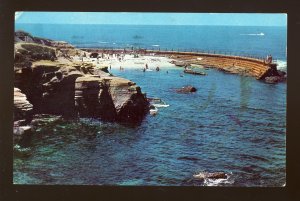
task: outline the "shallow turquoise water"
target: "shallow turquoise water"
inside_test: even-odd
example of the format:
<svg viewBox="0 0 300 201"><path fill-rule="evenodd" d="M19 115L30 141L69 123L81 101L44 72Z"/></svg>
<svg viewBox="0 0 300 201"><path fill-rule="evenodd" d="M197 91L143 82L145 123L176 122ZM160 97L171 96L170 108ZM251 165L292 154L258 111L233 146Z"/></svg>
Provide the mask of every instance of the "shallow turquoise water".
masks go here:
<svg viewBox="0 0 300 201"><path fill-rule="evenodd" d="M158 72L143 72L139 70L112 71L114 75L125 77L137 83L148 96L161 98L170 106L166 108L160 108L156 116L148 115L140 125L123 125L116 123L101 122L94 119L81 119L77 121L62 121L37 132L31 143L31 155L24 157L14 155L14 183L25 184L84 184L119 185L209 185L204 182L191 179L200 171L224 171L230 175L228 180L217 183L217 185L236 186L281 186L285 183L286 95L286 83L271 85L258 81L253 78L227 74L211 69L207 71L207 76L184 75L180 78L181 68L168 68L168 75L165 70ZM186 85L193 85L199 90L195 93L189 94L178 94L173 90Z"/></svg>

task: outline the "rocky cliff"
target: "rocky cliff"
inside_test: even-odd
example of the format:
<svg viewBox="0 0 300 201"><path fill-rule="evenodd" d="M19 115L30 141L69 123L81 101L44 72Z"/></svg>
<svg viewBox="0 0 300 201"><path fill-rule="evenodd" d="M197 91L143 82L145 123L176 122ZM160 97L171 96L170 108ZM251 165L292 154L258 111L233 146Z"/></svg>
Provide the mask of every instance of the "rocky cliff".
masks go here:
<svg viewBox="0 0 300 201"><path fill-rule="evenodd" d="M23 116L16 111L19 107L17 103L21 96L19 93L23 94L22 98L26 97L28 101L28 108L31 104L31 114L46 114L61 115L64 117L93 117L111 121L124 121L128 122L140 120L145 116L148 110L148 103L147 99L138 86L129 80L113 76L108 73L106 68L99 68L89 63L77 62L72 60L72 53L81 51L64 42L58 42L46 39L36 38L25 32L16 32L15 37L15 64L14 68L15 74L15 80L14 84L18 89L15 94L15 106L16 110L15 121ZM66 50L62 53L62 47Z"/></svg>

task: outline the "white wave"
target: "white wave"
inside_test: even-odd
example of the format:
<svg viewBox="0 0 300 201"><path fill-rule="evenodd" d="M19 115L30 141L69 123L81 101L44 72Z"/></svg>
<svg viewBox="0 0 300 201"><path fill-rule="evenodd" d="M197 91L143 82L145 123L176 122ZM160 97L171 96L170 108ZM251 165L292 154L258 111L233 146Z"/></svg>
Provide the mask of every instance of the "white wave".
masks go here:
<svg viewBox="0 0 300 201"><path fill-rule="evenodd" d="M151 46L157 47L161 46L159 45L153 45Z"/></svg>
<svg viewBox="0 0 300 201"><path fill-rule="evenodd" d="M154 104L152 105L158 108L163 107L169 107L171 105L163 104Z"/></svg>
<svg viewBox="0 0 300 201"><path fill-rule="evenodd" d="M242 35L255 36L262 36L266 35L262 32L260 33L253 33L243 34L239 34Z"/></svg>
<svg viewBox="0 0 300 201"><path fill-rule="evenodd" d="M287 69L287 62L282 60L276 60L278 61L273 62L277 64L277 69L280 70L285 71L286 73Z"/></svg>
<svg viewBox="0 0 300 201"><path fill-rule="evenodd" d="M213 179L205 178L203 183L205 187L206 186L219 186L223 184L233 184L234 182L234 181L231 176L232 176L232 173L228 174L226 174L227 178L225 179Z"/></svg>
<svg viewBox="0 0 300 201"><path fill-rule="evenodd" d="M100 41L97 43L104 44L108 44L110 42Z"/></svg>

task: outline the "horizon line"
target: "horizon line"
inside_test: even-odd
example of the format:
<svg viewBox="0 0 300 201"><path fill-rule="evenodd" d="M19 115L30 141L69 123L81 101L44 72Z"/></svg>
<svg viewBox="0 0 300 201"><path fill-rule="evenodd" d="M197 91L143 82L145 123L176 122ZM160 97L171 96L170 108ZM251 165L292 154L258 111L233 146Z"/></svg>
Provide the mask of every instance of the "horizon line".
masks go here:
<svg viewBox="0 0 300 201"><path fill-rule="evenodd" d="M33 24L44 25L42 24L49 25L122 25L143 26L235 26L244 27L242 26L249 27L287 27L287 25L235 25L227 24L229 25L223 24L215 24L211 25L207 24L110 24L92 23L37 23L19 22L15 22L14 24Z"/></svg>

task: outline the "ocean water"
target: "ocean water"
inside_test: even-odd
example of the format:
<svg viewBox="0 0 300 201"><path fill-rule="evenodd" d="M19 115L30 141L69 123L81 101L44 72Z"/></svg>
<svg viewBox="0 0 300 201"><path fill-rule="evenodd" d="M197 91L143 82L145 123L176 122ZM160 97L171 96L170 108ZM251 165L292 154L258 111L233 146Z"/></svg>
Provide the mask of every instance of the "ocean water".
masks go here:
<svg viewBox="0 0 300 201"><path fill-rule="evenodd" d="M15 30L22 30L27 31L35 36L43 37L58 40L64 40L78 47L125 48L129 48L133 47L137 48L158 49L164 50L167 49L172 50L188 51L192 50L216 52L238 55L246 55L260 57L265 57L270 53L275 59L282 60L286 60L287 31L285 27L263 27L259 26L255 27L233 26L181 26L133 25L75 25L65 24L61 25L53 24L16 24L15 25Z"/></svg>
<svg viewBox="0 0 300 201"><path fill-rule="evenodd" d="M213 69L205 70L208 76L185 75L181 77L182 68L172 67L159 71L143 72L137 69L113 70L113 74L135 81L149 97L158 97L171 106L164 108L159 108L157 116L148 115L139 125L132 125L104 122L95 119L65 120L37 130L25 154L14 154L14 184L81 184L104 185L146 185L247 186L283 186L286 181L286 83L267 84L250 77L226 74ZM133 45L134 41L140 41L138 45L150 48L153 44L163 48L190 48L227 50L232 52L243 51L250 54L271 54L284 62L285 58L286 33L282 27L190 27L186 26L180 27L143 26L139 29L135 26L115 26L109 25L101 26L89 25L83 30L81 26L62 26L56 29L51 29L52 25L15 25L19 28L38 36L67 41L79 46L88 46L95 43L97 47L104 47L102 42ZM227 180L210 180L201 181L193 179L193 175L203 171L224 171L229 175ZM187 85L194 85L198 90L194 94L177 94L175 89Z"/></svg>

